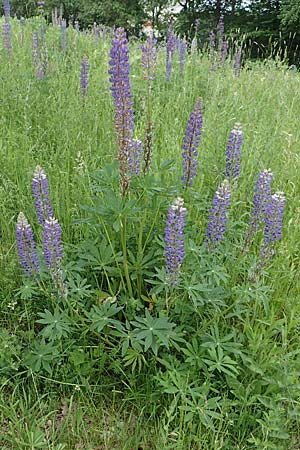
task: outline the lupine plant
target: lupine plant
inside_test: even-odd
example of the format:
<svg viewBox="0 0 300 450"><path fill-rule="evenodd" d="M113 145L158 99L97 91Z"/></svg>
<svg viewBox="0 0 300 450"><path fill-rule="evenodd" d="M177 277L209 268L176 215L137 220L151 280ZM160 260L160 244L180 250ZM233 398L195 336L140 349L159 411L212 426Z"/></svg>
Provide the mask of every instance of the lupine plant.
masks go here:
<svg viewBox="0 0 300 450"><path fill-rule="evenodd" d="M166 81L170 81L171 77L172 67L173 63L173 59L176 47L176 35L175 35L172 27L169 27L167 32L166 43Z"/></svg>
<svg viewBox="0 0 300 450"><path fill-rule="evenodd" d="M186 187L192 185L192 179L196 176L198 163L197 159L198 153L197 149L199 145L203 123L202 108L202 100L203 99L199 98L189 118L183 142L183 149L182 158L183 172L182 179Z"/></svg>
<svg viewBox="0 0 300 450"><path fill-rule="evenodd" d="M134 120L133 103L129 75L130 68L129 59L128 42L124 28L117 28L112 43L112 47L110 51L110 68L109 70L111 87L110 87L115 107L115 126L119 147L119 155L118 155L120 171L120 181L122 194L125 195L128 190L130 177L128 167L130 147L130 143L133 136L134 124Z"/></svg>
<svg viewBox="0 0 300 450"><path fill-rule="evenodd" d="M241 69L241 64L242 48L239 46L237 50L235 55L234 68L235 75L236 77L240 77Z"/></svg>
<svg viewBox="0 0 300 450"><path fill-rule="evenodd" d="M187 45L186 39L185 38L181 40L180 39L179 55L180 69L180 73L183 74L185 66L186 61Z"/></svg>
<svg viewBox="0 0 300 450"><path fill-rule="evenodd" d="M182 198L178 197L170 207L166 223L165 234L165 246L166 268L168 276L168 281L172 287L176 285L179 279L180 270L184 257L184 236L183 232L185 223L186 209L184 206L184 202Z"/></svg>
<svg viewBox="0 0 300 450"><path fill-rule="evenodd" d="M24 213L20 212L17 220L16 229L16 239L19 257L26 274L29 276L34 277L40 272L40 267L35 243L32 229Z"/></svg>
<svg viewBox="0 0 300 450"><path fill-rule="evenodd" d="M240 175L240 171L241 147L243 139L243 135L241 125L238 123L236 123L232 131L230 132L227 144L226 153L226 165L225 176L230 180L237 179Z"/></svg>
<svg viewBox="0 0 300 450"><path fill-rule="evenodd" d="M210 210L209 221L206 233L206 242L208 247L211 251L215 250L218 245L222 240L226 229L226 225L228 218L228 209L230 205L230 196L231 198L229 182L226 179L220 186L217 191L212 202L212 206Z"/></svg>
<svg viewBox="0 0 300 450"><path fill-rule="evenodd" d="M143 171L145 175L149 171L151 163L153 151L153 142L154 124L152 118L152 104L151 100L152 92L152 83L155 78L156 71L157 57L157 49L156 45L157 41L153 36L149 36L147 39L145 44L141 46L142 52L142 57L141 64L143 72L143 77L147 84L146 101L146 122L144 136L144 146L143 144L144 153L143 157L144 161L144 166Z"/></svg>
<svg viewBox="0 0 300 450"><path fill-rule="evenodd" d="M255 187L253 203L253 208L251 214L248 233L247 237L247 241L252 241L260 226L264 221L270 201L271 197L271 183L273 179L273 174L270 169L264 169L259 175Z"/></svg>
<svg viewBox="0 0 300 450"><path fill-rule="evenodd" d="M11 33L10 25L9 21L5 21L2 25L2 31L3 45L5 49L8 56L11 57L12 53Z"/></svg>
<svg viewBox="0 0 300 450"><path fill-rule="evenodd" d="M85 103L86 96L88 87L89 73L89 67L88 60L87 56L84 56L81 63L80 78L80 85L82 94L83 102Z"/></svg>

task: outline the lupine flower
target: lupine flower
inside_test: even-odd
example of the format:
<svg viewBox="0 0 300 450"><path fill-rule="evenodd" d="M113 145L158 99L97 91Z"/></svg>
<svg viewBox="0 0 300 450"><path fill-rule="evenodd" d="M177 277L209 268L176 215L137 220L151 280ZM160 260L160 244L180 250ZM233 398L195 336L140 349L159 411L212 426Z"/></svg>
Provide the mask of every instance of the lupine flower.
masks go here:
<svg viewBox="0 0 300 450"><path fill-rule="evenodd" d="M38 66L39 58L39 40L38 33L36 30L33 34L32 43L32 54L34 66L36 67Z"/></svg>
<svg viewBox="0 0 300 450"><path fill-rule="evenodd" d="M198 48L198 43L197 38L195 35L191 43L191 47L190 50L192 55L195 54Z"/></svg>
<svg viewBox="0 0 300 450"><path fill-rule="evenodd" d="M61 229L57 219L50 217L45 220L44 224L43 241L43 246L45 261L47 267L51 272L55 273L59 268L62 257Z"/></svg>
<svg viewBox="0 0 300 450"><path fill-rule="evenodd" d="M241 68L241 59L242 51L241 47L238 47L235 57L234 67L235 71L235 76L238 77L240 76Z"/></svg>
<svg viewBox="0 0 300 450"><path fill-rule="evenodd" d="M123 196L127 191L129 187L128 158L129 160L129 145L133 135L134 125L134 119L133 104L129 76L130 69L128 43L124 28L117 28L112 43L112 47L110 51L110 70L109 70L111 86L111 90L115 107L115 127L119 145L120 180L122 192Z"/></svg>
<svg viewBox="0 0 300 450"><path fill-rule="evenodd" d="M220 58L220 65L222 66L224 63L227 57L228 53L228 41L223 41L221 53Z"/></svg>
<svg viewBox="0 0 300 450"><path fill-rule="evenodd" d="M157 59L157 49L156 44L157 40L153 37L149 36L146 41L144 45L141 46L142 52L142 59L141 64L143 71L143 78L146 80L153 80L155 79L155 75Z"/></svg>
<svg viewBox="0 0 300 450"><path fill-rule="evenodd" d="M94 35L97 42L99 39L99 28L96 22L94 22L93 27L94 31Z"/></svg>
<svg viewBox="0 0 300 450"><path fill-rule="evenodd" d="M174 202L170 208L167 218L165 232L165 246L166 268L170 285L176 285L178 281L180 269L184 258L184 237L183 232L185 223L184 222L186 214L186 208L183 207L184 202L182 198L178 197Z"/></svg>
<svg viewBox="0 0 300 450"><path fill-rule="evenodd" d="M49 187L47 177L42 167L37 166L35 170L34 175L32 181L32 191L38 220L40 224L44 224L46 220L53 216L53 212L49 195Z"/></svg>
<svg viewBox="0 0 300 450"><path fill-rule="evenodd" d="M80 26L78 21L75 21L75 29L78 34L80 31Z"/></svg>
<svg viewBox="0 0 300 450"><path fill-rule="evenodd" d="M239 123L236 123L232 131L230 132L229 137L227 144L226 155L226 167L225 174L226 178L231 179L238 178L240 174L240 151L243 139L243 136L241 126Z"/></svg>
<svg viewBox="0 0 300 450"><path fill-rule="evenodd" d="M273 179L273 175L270 169L266 169L260 173L258 179L256 183L254 195L254 205L251 214L250 223L250 227L248 233L248 239L254 235L258 231L260 223L265 219L269 202L271 198L271 183Z"/></svg>
<svg viewBox="0 0 300 450"><path fill-rule="evenodd" d="M283 192L277 192L272 195L269 202L266 207L265 227L264 234L264 241L266 245L272 245L278 240L282 239L282 223L284 214L284 210L285 198Z"/></svg>
<svg viewBox="0 0 300 450"><path fill-rule="evenodd" d="M4 22L2 25L2 29L3 45L9 57L12 53L12 48L10 30L10 26L9 22Z"/></svg>
<svg viewBox="0 0 300 450"><path fill-rule="evenodd" d="M89 68L88 59L85 55L82 60L81 66L80 77L80 83L83 99L84 101L87 93L87 92L89 76Z"/></svg>
<svg viewBox="0 0 300 450"><path fill-rule="evenodd" d="M19 22L21 27L21 42L23 47L25 39L24 26L25 28L25 23L26 23L24 18L22 17Z"/></svg>
<svg viewBox="0 0 300 450"><path fill-rule="evenodd" d="M66 26L67 28L66 22L67 21L63 20L61 22L61 46L64 51L66 51L67 45L67 41Z"/></svg>
<svg viewBox="0 0 300 450"><path fill-rule="evenodd" d="M192 179L196 176L198 163L197 158L198 154L197 149L199 144L201 133L203 121L202 112L202 99L199 97L194 108L194 109L190 115L186 129L185 134L183 141L183 151L182 155L183 173L182 179L187 187L192 185Z"/></svg>
<svg viewBox="0 0 300 450"><path fill-rule="evenodd" d="M5 17L6 22L8 22L10 17L10 0L3 0L4 15Z"/></svg>
<svg viewBox="0 0 300 450"><path fill-rule="evenodd" d="M223 47L223 43L224 27L224 17L221 15L219 19L218 26L217 24L218 40L218 48L219 52L221 52Z"/></svg>
<svg viewBox="0 0 300 450"><path fill-rule="evenodd" d="M36 250L36 245L34 239L33 233L30 225L24 213L20 212L18 216L16 227L16 239L19 257L26 274L30 276L34 276L40 272L39 262Z"/></svg>
<svg viewBox="0 0 300 450"><path fill-rule="evenodd" d="M285 197L282 192L277 192L271 196L266 208L265 220L264 237L261 247L260 252L260 258L253 271L252 279L255 280L257 276L261 270L265 265L269 259L273 256L275 252L274 247L276 242L282 238L282 224L284 212Z"/></svg>
<svg viewBox="0 0 300 450"><path fill-rule="evenodd" d="M215 70L216 68L214 63L213 62L215 58L215 46L216 48L215 39L215 35L213 31L210 31L209 36L209 57L212 62L212 70Z"/></svg>
<svg viewBox="0 0 300 450"><path fill-rule="evenodd" d="M179 54L180 66L180 73L183 73L186 61L187 43L185 39L184 39L180 41L180 50Z"/></svg>
<svg viewBox="0 0 300 450"><path fill-rule="evenodd" d="M141 170L142 150L142 143L140 140L136 139L131 139L130 143L129 144L129 154L128 165L130 173L134 175L139 175Z"/></svg>
<svg viewBox="0 0 300 450"><path fill-rule="evenodd" d="M200 24L200 19L198 19L200 18L196 19L194 24L195 26L195 34L196 36L199 30Z"/></svg>
<svg viewBox="0 0 300 450"><path fill-rule="evenodd" d="M174 33L172 28L170 27L167 32L166 53L166 81L170 81L171 74L173 61L173 57L176 47L176 37Z"/></svg>
<svg viewBox="0 0 300 450"><path fill-rule="evenodd" d="M208 227L206 233L206 242L209 248L211 249L215 248L218 243L222 240L225 232L227 220L227 211L229 207L230 203L230 189L229 184L226 179L217 190L213 200L212 205L210 212Z"/></svg>

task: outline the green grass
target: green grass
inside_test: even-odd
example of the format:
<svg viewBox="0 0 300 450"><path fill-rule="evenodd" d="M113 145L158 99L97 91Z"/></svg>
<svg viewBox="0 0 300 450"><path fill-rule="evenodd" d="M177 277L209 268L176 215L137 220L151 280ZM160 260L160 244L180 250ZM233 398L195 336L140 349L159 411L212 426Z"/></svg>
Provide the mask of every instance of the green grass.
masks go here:
<svg viewBox="0 0 300 450"><path fill-rule="evenodd" d="M15 242L15 224L19 211L24 211L32 224L37 237L42 236L37 226L31 192L31 178L36 165L43 166L48 176L52 202L63 231L66 265L77 253L77 248L83 240L93 235L87 224L73 223L86 216L80 205L92 205L91 188L93 173L115 159L118 152L114 129L114 114L107 73L111 40L96 42L92 35L78 35L68 28L68 46L65 55L60 48L60 30L47 28L48 70L45 80L37 81L32 65L31 42L32 31L41 27L37 19L25 25L25 46L21 47L21 32L17 22L13 20L13 56L10 61L1 48L0 88L1 92L0 185L0 301L2 314L0 321L0 445L2 449L119 449L171 449L240 450L257 449L296 450L299 446L299 353L300 285L299 254L300 201L299 158L300 76L277 61L245 62L240 78L235 78L230 61L220 70L211 71L206 54L189 56L184 75L179 75L179 63L175 59L171 82L165 83L165 53L160 49L157 75L153 89L153 115L155 123L154 152L154 168L170 157L176 160L164 180L180 180L182 139L188 118L198 96L203 97L204 123L199 152L199 172L193 187L197 194L189 198L188 220L189 236L198 243L202 241L206 229L209 204L218 186L224 177L226 140L235 122L243 124L243 136L241 176L233 195L229 226L232 238L225 248L238 248L235 223L248 223L255 181L260 170L271 168L274 174L273 188L286 194L283 238L270 265L259 284L241 283L246 264L238 251L225 262L221 259L219 271L228 277L227 305L219 308L200 308L195 317L195 337L208 337L216 325L221 339L233 345L227 354L238 361L240 373L237 379L215 370L203 371L201 350L194 348L189 360L173 349L159 359L145 355L140 370L127 367L119 352L115 338L81 336L76 348L76 337L60 350L64 355L51 373L31 370L23 359L39 332L37 324L38 312L54 304L53 297L44 293L26 297L23 285L23 273L18 260ZM143 137L145 88L140 69L140 42L133 42L130 47L131 73L137 136ZM83 107L79 82L80 62L85 53L89 57L90 78L86 103ZM209 399L220 397L212 428L202 421L209 408L202 398L207 389ZM174 196L172 192L165 197L157 195L166 212ZM98 304L97 287L85 301ZM171 298L180 307L183 294L179 292ZM236 343L244 349L242 356L236 356ZM156 226L163 232L165 216L159 215L162 224ZM78 158L79 151L85 170L80 170ZM86 274L90 284L97 276ZM184 317L184 307L176 316ZM191 345L194 333L189 331Z"/></svg>

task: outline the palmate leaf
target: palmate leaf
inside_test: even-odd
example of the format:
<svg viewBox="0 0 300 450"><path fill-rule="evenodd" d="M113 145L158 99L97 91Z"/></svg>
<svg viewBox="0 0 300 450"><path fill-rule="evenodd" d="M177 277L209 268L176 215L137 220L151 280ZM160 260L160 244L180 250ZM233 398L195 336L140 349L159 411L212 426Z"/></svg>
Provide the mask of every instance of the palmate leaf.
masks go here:
<svg viewBox="0 0 300 450"><path fill-rule="evenodd" d="M109 328L116 329L120 331L124 328L122 324L118 319L112 318L119 313L123 308L122 306L117 306L116 302L111 304L109 300L107 300L99 306L94 305L91 311L88 315L88 317L91 322L90 329L99 332L108 331Z"/></svg>
<svg viewBox="0 0 300 450"><path fill-rule="evenodd" d="M44 337L53 341L56 339L60 339L65 336L69 334L71 330L70 323L69 319L65 313L62 312L61 313L57 307L53 313L46 309L44 312L38 313L41 318L36 322L41 324L46 325L41 332Z"/></svg>
<svg viewBox="0 0 300 450"><path fill-rule="evenodd" d="M158 348L162 345L168 348L170 343L170 339L175 337L174 328L177 324L169 322L168 317L162 317L156 318L151 316L148 310L146 308L145 313L145 317L141 317L135 316L136 321L131 321L131 323L135 328L132 333L133 336L136 340L144 345L144 350L146 351L150 348L156 356L158 352Z"/></svg>
<svg viewBox="0 0 300 450"><path fill-rule="evenodd" d="M39 342L35 342L32 349L27 356L25 360L30 369L35 372L39 372L41 370L46 370L50 375L52 372L52 364L59 355L58 348L51 343L52 342L46 343L44 339Z"/></svg>

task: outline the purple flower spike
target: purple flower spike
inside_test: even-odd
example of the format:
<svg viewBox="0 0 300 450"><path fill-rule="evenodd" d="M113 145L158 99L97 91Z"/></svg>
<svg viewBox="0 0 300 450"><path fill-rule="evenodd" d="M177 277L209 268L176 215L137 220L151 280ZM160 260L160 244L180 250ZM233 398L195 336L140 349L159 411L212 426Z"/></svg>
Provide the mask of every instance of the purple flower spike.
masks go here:
<svg viewBox="0 0 300 450"><path fill-rule="evenodd" d="M219 19L218 26L217 24L218 40L218 50L221 51L223 46L223 42L224 28L224 17L221 15Z"/></svg>
<svg viewBox="0 0 300 450"><path fill-rule="evenodd" d="M183 175L181 178L186 186L191 186L193 178L196 176L198 163L197 158L198 154L197 150L200 140L201 133L203 121L202 112L202 99L198 98L194 109L190 115L185 134L182 147L183 151L182 155Z"/></svg>
<svg viewBox="0 0 300 450"><path fill-rule="evenodd" d="M266 209L264 236L260 251L260 258L259 267L263 267L268 260L273 256L275 252L274 247L276 242L282 238L282 223L284 214L284 210L285 198L282 192L277 192L272 195Z"/></svg>
<svg viewBox="0 0 300 450"><path fill-rule="evenodd" d="M2 31L3 45L6 50L6 52L8 56L11 56L12 52L11 36L10 31L10 26L9 22L4 22L2 25Z"/></svg>
<svg viewBox="0 0 300 450"><path fill-rule="evenodd" d="M141 64L143 71L143 78L150 81L155 79L155 75L157 59L157 49L156 44L157 40L153 37L149 36L151 37L148 37L145 44L141 46L142 52L142 59Z"/></svg>
<svg viewBox="0 0 300 450"><path fill-rule="evenodd" d="M243 140L243 136L241 126L239 123L235 123L233 130L230 133L227 145L226 154L226 168L225 175L229 180L234 179L239 177L240 173L240 150Z"/></svg>
<svg viewBox="0 0 300 450"><path fill-rule="evenodd" d="M61 47L63 51L66 51L67 45L67 36L66 31L67 25L65 20L62 20L61 25Z"/></svg>
<svg viewBox="0 0 300 450"><path fill-rule="evenodd" d="M264 237L264 241L266 245L271 245L282 238L282 224L284 212L284 208L285 200L284 194L280 192L276 192L276 193L272 195L270 201L267 205L266 209L265 226Z"/></svg>
<svg viewBox="0 0 300 450"><path fill-rule="evenodd" d="M3 0L4 15L5 17L6 22L8 22L10 17L10 0Z"/></svg>
<svg viewBox="0 0 300 450"><path fill-rule="evenodd" d="M84 102L86 97L87 92L89 76L89 68L88 59L85 55L82 60L81 66L80 77L80 84L83 98Z"/></svg>
<svg viewBox="0 0 300 450"><path fill-rule="evenodd" d="M215 35L213 31L210 31L209 36L209 50L210 58L214 53L216 44L215 43Z"/></svg>
<svg viewBox="0 0 300 450"><path fill-rule="evenodd" d="M186 61L187 43L185 39L184 39L180 41L180 49L179 53L180 65L180 73L182 74L184 71Z"/></svg>
<svg viewBox="0 0 300 450"><path fill-rule="evenodd" d="M113 39L110 54L111 59L109 63L110 67L109 74L110 74L111 90L115 108L115 128L118 140L119 147L120 179L122 195L125 195L128 190L129 186L128 160L129 156L129 145L132 138L134 127L134 120L133 103L131 91L129 75L130 69L128 43L124 28L117 28Z"/></svg>
<svg viewBox="0 0 300 450"><path fill-rule="evenodd" d="M238 47L237 52L235 56L235 60L234 65L235 75L236 77L240 77L241 67L241 59L242 51L241 47Z"/></svg>
<svg viewBox="0 0 300 450"><path fill-rule="evenodd" d="M214 249L218 243L222 240L225 232L227 220L227 211L229 207L230 203L230 189L229 184L227 180L225 180L216 192L215 196L213 200L212 205L210 212L208 227L206 233L206 243L210 249Z"/></svg>
<svg viewBox="0 0 300 450"><path fill-rule="evenodd" d="M39 40L38 33L36 30L33 34L32 43L32 54L34 66L37 67L39 62Z"/></svg>
<svg viewBox="0 0 300 450"><path fill-rule="evenodd" d="M53 275L58 272L60 263L62 258L61 228L57 220L53 217L49 217L49 218L45 220L44 226L43 241L43 246L45 261L47 267Z"/></svg>
<svg viewBox="0 0 300 450"><path fill-rule="evenodd" d="M166 53L166 81L170 81L174 54L176 47L176 37L174 33L172 28L170 27L167 32Z"/></svg>
<svg viewBox="0 0 300 450"><path fill-rule="evenodd" d="M224 63L227 57L228 53L228 41L224 41L222 45L220 60L220 65L222 66Z"/></svg>
<svg viewBox="0 0 300 450"><path fill-rule="evenodd" d="M254 204L251 215L250 222L250 228L248 234L252 236L258 231L260 223L265 219L269 202L271 198L271 183L273 179L273 175L270 169L266 169L260 173L258 179L256 183L254 195Z"/></svg>
<svg viewBox="0 0 300 450"><path fill-rule="evenodd" d="M53 216L53 212L49 195L49 189L47 177L42 167L37 166L35 170L34 175L32 181L32 191L36 210L39 223L44 225L45 220Z"/></svg>
<svg viewBox="0 0 300 450"><path fill-rule="evenodd" d="M40 271L39 262L36 250L36 245L34 239L33 233L30 225L27 219L24 214L20 212L17 220L16 229L16 239L19 257L26 274L29 276L36 276Z"/></svg>
<svg viewBox="0 0 300 450"><path fill-rule="evenodd" d="M168 276L168 280L171 286L173 286L177 284L179 277L180 268L184 258L184 238L183 231L185 223L184 222L186 214L186 208L183 207L184 202L182 198L178 197L170 207L166 223L165 234L165 245L166 269Z"/></svg>
<svg viewBox="0 0 300 450"><path fill-rule="evenodd" d="M140 140L136 139L132 139L130 143L129 144L129 161L128 159L129 165L129 170L131 174L135 175L139 175L141 171L142 151L142 143Z"/></svg>

